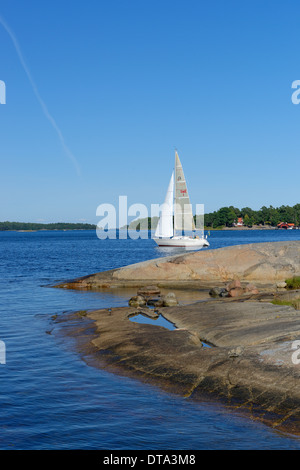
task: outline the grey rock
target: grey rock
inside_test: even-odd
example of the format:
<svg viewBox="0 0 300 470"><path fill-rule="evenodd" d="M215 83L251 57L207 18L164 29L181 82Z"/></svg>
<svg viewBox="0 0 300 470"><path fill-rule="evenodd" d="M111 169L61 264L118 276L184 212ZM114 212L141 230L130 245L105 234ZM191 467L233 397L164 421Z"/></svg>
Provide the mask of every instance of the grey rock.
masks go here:
<svg viewBox="0 0 300 470"><path fill-rule="evenodd" d="M215 288L210 289L209 294L210 296L215 297L226 296L227 294L227 292L225 288L217 287L213 287Z"/></svg>
<svg viewBox="0 0 300 470"><path fill-rule="evenodd" d="M236 279L227 284L225 288L228 292L233 289L239 288L243 287L241 285L241 283L239 279Z"/></svg>
<svg viewBox="0 0 300 470"><path fill-rule="evenodd" d="M139 287L152 285L162 287L167 287L171 289L185 287L203 287L216 285L220 282L227 283L235 279L244 283L254 282L259 288L258 284L271 286L275 287L277 282L282 282L291 277L300 275L300 241L285 241L283 242L268 242L245 245L232 246L210 250L200 250L194 253L188 253L180 256L176 255L146 261L104 272L94 274L59 284L54 287L59 287L89 290L93 289L113 287Z"/></svg>
<svg viewBox="0 0 300 470"><path fill-rule="evenodd" d="M137 291L137 295L142 295L146 297L147 297L155 295L160 295L160 289L156 286L150 285L152 286L148 286L142 287Z"/></svg>
<svg viewBox="0 0 300 470"><path fill-rule="evenodd" d="M178 305L178 301L174 293L168 293L168 294L162 297L163 302L163 306L165 307L169 307Z"/></svg>
<svg viewBox="0 0 300 470"><path fill-rule="evenodd" d="M87 332L86 339L86 354L93 354L95 362L99 361L99 366L102 370L105 363L110 367L115 367L118 374L123 368L123 373L145 378L149 384L160 385L165 389L198 400L208 395L227 401L230 406L240 405L240 409L248 412L250 403L251 418L257 418L277 429L300 435L300 408L299 365L292 362L293 340L300 338L300 319L296 311L291 307L276 305L269 302L260 302L259 298L251 301L234 300L214 301L208 300L162 310L165 318L175 324L177 329L133 327L128 319L133 313L151 309L122 307L89 312L85 320ZM74 322L74 338L82 337L82 323ZM214 347L201 347L201 338ZM91 332L90 320L94 321L96 334ZM110 354L97 354L97 350L102 352L106 351ZM80 350L85 350L81 339ZM91 353L91 340L94 347Z"/></svg>
<svg viewBox="0 0 300 470"><path fill-rule="evenodd" d="M148 305L156 307L162 307L164 302L163 303L163 299L159 297L155 297L157 298L151 298L147 300L147 305Z"/></svg>
<svg viewBox="0 0 300 470"><path fill-rule="evenodd" d="M136 295L138 296L133 296L129 301L129 306L134 307L145 306L146 304L146 299L141 295Z"/></svg>
<svg viewBox="0 0 300 470"><path fill-rule="evenodd" d="M283 281L282 282L278 282L277 284L277 288L286 288L287 287L287 283Z"/></svg>
<svg viewBox="0 0 300 470"><path fill-rule="evenodd" d="M221 292L220 297L228 297L228 293L225 289L223 290L225 291Z"/></svg>

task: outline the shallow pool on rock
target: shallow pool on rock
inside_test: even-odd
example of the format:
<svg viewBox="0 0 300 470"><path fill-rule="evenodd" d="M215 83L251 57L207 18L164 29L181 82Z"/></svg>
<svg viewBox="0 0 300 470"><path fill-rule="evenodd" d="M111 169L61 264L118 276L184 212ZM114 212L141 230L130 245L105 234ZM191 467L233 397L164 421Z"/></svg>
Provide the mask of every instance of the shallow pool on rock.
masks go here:
<svg viewBox="0 0 300 470"><path fill-rule="evenodd" d="M130 316L130 321L131 321L143 324L151 324L157 326L161 326L167 329L172 330L176 329L176 328L173 323L170 322L161 315L156 319L153 319L145 315L139 314L131 317Z"/></svg>

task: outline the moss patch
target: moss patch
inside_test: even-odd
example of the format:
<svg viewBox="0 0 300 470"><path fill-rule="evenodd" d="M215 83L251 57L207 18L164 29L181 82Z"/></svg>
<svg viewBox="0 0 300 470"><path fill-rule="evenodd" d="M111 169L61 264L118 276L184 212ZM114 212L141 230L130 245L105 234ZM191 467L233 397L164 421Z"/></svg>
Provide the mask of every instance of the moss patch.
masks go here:
<svg viewBox="0 0 300 470"><path fill-rule="evenodd" d="M295 308L296 310L300 310L300 299L294 299L290 301L287 300L275 299L272 302L272 304L277 305L282 305L291 306Z"/></svg>
<svg viewBox="0 0 300 470"><path fill-rule="evenodd" d="M288 289L299 289L300 287L300 276L295 276L292 278L290 278L285 281Z"/></svg>

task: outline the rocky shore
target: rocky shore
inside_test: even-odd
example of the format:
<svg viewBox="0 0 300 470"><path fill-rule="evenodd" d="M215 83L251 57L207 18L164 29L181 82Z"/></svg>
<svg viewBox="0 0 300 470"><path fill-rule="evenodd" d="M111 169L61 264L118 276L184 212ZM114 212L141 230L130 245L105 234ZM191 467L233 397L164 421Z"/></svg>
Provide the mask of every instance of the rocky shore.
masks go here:
<svg viewBox="0 0 300 470"><path fill-rule="evenodd" d="M244 282L252 282L271 287L275 283L300 274L300 243L296 241L286 242L262 243L233 246L224 248L205 250L151 260L108 271L98 273L61 283L55 287L78 289L96 289L118 287L139 287L154 284L160 287L177 288L190 288L195 289L211 287L234 279L238 279Z"/></svg>
<svg viewBox="0 0 300 470"><path fill-rule="evenodd" d="M94 365L122 374L132 376L195 400L216 399L273 427L294 434L300 434L300 348L300 314L297 303L282 305L300 298L300 290L288 291L282 283L287 278L300 274L300 242L279 242L247 245L199 252L159 259L89 276L60 284L56 287L87 289L110 289L114 287L136 286L136 296L144 297L146 302L125 307L70 314L65 317L68 333L76 338L84 359ZM149 303L151 288L153 297L159 301L161 286L186 288L191 293L202 289L202 300L183 305L178 290L173 290L173 305ZM176 326L172 331L159 326L132 322L131 317L140 314L152 316L156 317L161 315ZM217 295L213 296L211 290L217 286L221 289ZM226 295L233 289L240 289L234 296ZM145 290L150 280L152 287ZM60 317L54 321L64 321Z"/></svg>

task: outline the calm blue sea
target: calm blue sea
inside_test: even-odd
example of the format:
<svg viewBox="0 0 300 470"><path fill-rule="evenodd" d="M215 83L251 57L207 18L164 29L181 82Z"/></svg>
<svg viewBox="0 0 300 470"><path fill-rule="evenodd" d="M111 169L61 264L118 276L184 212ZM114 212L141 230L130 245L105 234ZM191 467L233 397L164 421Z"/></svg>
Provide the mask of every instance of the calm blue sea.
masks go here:
<svg viewBox="0 0 300 470"><path fill-rule="evenodd" d="M29 233L15 232L0 232L0 340L6 343L6 364L0 364L0 449L82 449L139 450L262 449L300 449L300 439L276 432L265 426L233 412L218 404L199 403L163 392L159 388L93 368L85 363L68 340L62 336L48 333L55 327L51 317L67 311L127 305L128 298L124 296L48 288L49 284L169 254L171 251L160 251L152 240L99 240L94 231L50 231ZM244 243L300 239L300 231L212 231L209 238L212 248Z"/></svg>

